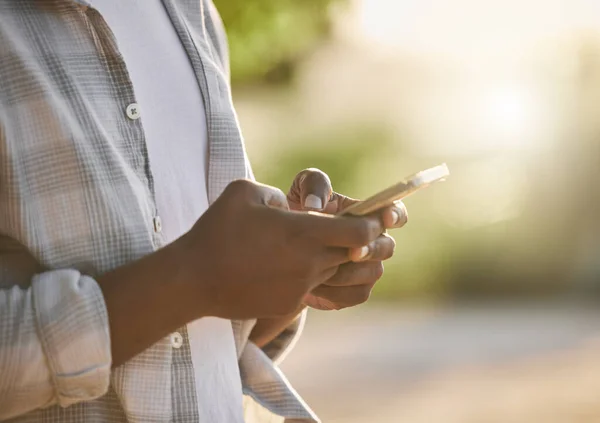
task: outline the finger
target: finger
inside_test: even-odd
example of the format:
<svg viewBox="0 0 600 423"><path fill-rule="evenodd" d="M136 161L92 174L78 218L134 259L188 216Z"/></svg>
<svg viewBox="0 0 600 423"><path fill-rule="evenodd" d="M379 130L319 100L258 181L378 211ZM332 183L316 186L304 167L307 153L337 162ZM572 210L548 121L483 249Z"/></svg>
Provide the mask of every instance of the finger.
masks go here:
<svg viewBox="0 0 600 423"><path fill-rule="evenodd" d="M389 235L384 233L375 240L366 246L358 248L351 248L349 251L349 258L355 262L359 262L369 260L386 260L392 257L395 249L395 240Z"/></svg>
<svg viewBox="0 0 600 423"><path fill-rule="evenodd" d="M382 261L367 261L369 262L357 263L347 263L338 267L336 272L327 280L322 284L328 286L344 286L367 285L372 285L382 277L384 269Z"/></svg>
<svg viewBox="0 0 600 423"><path fill-rule="evenodd" d="M339 265L332 265L334 266L327 267L320 271L315 272L314 276L310 278L308 286L309 291L310 291L332 279L335 275L339 269Z"/></svg>
<svg viewBox="0 0 600 423"><path fill-rule="evenodd" d="M408 214L407 210L405 206L401 201L396 201L393 206L385 208L381 211L381 215L384 225L386 229L401 228L407 223L408 219Z"/></svg>
<svg viewBox="0 0 600 423"><path fill-rule="evenodd" d="M258 205L265 205L276 209L289 210L287 199L284 193L280 190L274 187L263 184L257 182L244 179L240 179L232 182L228 185L226 191L236 197L249 201Z"/></svg>
<svg viewBox="0 0 600 423"><path fill-rule="evenodd" d="M343 287L320 285L310 293L314 296L325 300L330 304L334 305L334 309L340 309L365 303L369 298L374 285L360 285Z"/></svg>
<svg viewBox="0 0 600 423"><path fill-rule="evenodd" d="M321 268L325 269L329 269L332 267L336 267L351 262L348 252L348 248L332 247L327 247L322 250L320 255L322 259L319 263Z"/></svg>
<svg viewBox="0 0 600 423"><path fill-rule="evenodd" d="M327 205L332 195L333 191L331 181L327 174L318 169L310 168L304 170L298 174L293 183L287 198L295 204L300 206L299 210L310 211L322 211Z"/></svg>
<svg viewBox="0 0 600 423"><path fill-rule="evenodd" d="M353 204L360 201L349 197L345 196L336 192L333 192L326 206L322 212L329 214L337 214L341 211Z"/></svg>
<svg viewBox="0 0 600 423"><path fill-rule="evenodd" d="M305 236L319 240L324 245L332 247L361 247L367 245L376 239L384 230L381 220L376 216L354 217L340 217L311 212L312 213L294 213L289 215L295 225L295 230Z"/></svg>
<svg viewBox="0 0 600 423"><path fill-rule="evenodd" d="M406 224L408 220L408 213L404 204L401 200L397 200L392 206L386 207L372 213L380 215L386 229L400 228ZM337 214L341 212L350 206L361 201L348 198L346 197L344 202L339 205Z"/></svg>
<svg viewBox="0 0 600 423"><path fill-rule="evenodd" d="M324 298L315 296L311 293L307 293L303 299L302 304L311 308L319 310L324 311L338 310L344 307L340 307L335 304Z"/></svg>

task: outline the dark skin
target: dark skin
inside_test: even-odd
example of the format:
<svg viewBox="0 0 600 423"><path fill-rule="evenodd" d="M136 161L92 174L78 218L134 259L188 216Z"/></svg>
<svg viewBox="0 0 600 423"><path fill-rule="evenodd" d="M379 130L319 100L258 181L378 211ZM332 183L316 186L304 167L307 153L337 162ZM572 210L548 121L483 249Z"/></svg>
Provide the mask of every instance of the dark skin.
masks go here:
<svg viewBox="0 0 600 423"><path fill-rule="evenodd" d="M260 347L265 346L278 335L307 307L323 310L337 310L358 305L367 301L375 284L383 274L383 261L392 257L396 243L388 234L384 233L368 245L368 254L361 258L361 247L348 250L350 261L339 266L335 274L329 279L306 294L300 307L289 315L277 318L259 319L249 338ZM317 211L332 215L336 214L358 201L334 192L329 177L319 169L306 169L297 175L288 193L287 198L290 209L298 211ZM406 224L408 216L406 209L401 202L383 210L378 214L384 229L399 228ZM321 200L321 208L306 207L306 199L310 194Z"/></svg>
<svg viewBox="0 0 600 423"><path fill-rule="evenodd" d="M361 279L359 269L369 268L390 254L388 237L382 235L392 212L365 217L333 217L325 213L347 204L343 196L335 197L325 208L324 213L296 211L294 201L289 202L292 210L288 210L288 199L280 190L244 180L233 182L199 220L190 231L171 244L141 259L97 277L97 281L103 293L109 319L113 367L119 366L185 324L201 317L214 316L229 319L259 319L251 338L263 346L280 333L307 304L319 306L317 297L340 307L364 301L365 288L360 289L362 296L350 287L371 284L377 279L372 277ZM45 270L22 245L12 242L0 252L2 267L16 283L30 280L34 274ZM369 245L369 254L361 259L364 267L355 262L364 245Z"/></svg>
<svg viewBox="0 0 600 423"><path fill-rule="evenodd" d="M311 214L288 211L285 195L277 189L241 179L229 185L224 192L209 208L189 232L168 246L137 262L101 276L97 279L103 291L108 312L114 365L119 365L186 323L202 317L213 316L228 319L278 318L292 314L299 308L305 295L334 275L340 265L349 261L348 248L359 247L376 240L383 231L381 220L374 216L363 218L335 218L322 214Z"/></svg>

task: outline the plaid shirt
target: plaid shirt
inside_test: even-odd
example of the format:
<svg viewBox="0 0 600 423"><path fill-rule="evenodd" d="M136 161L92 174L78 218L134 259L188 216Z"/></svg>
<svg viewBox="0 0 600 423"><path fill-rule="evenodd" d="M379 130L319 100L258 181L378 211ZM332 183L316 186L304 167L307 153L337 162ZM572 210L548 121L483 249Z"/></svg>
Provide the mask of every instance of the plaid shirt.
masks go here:
<svg viewBox="0 0 600 423"><path fill-rule="evenodd" d="M108 320L103 297L94 277L143 256L163 246L153 188L153 179L145 142L143 122L130 110L136 99L126 66L103 16L82 0L0 0L0 420L23 422L198 422L193 370L184 327L184 346L174 351L167 337L112 372ZM228 79L228 57L225 35L216 10L210 0L163 0L199 81L206 108L209 140L208 193L211 204L231 180L252 177L232 101ZM300 331L303 316L262 351L247 340L255 321L232 321L237 347L248 421L313 422L317 419L289 385L275 364ZM22 254L21 244L32 254Z"/></svg>

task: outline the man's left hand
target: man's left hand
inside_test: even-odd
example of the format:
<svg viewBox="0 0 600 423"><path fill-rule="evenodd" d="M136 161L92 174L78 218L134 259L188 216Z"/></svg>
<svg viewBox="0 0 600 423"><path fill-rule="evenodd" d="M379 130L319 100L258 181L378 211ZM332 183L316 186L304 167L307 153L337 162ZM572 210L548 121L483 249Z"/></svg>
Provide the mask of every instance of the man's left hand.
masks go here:
<svg viewBox="0 0 600 423"><path fill-rule="evenodd" d="M361 304L367 300L375 284L383 274L383 261L390 258L394 254L395 240L385 232L379 238L368 245L361 248L354 248L349 250L349 262L340 266L334 276L307 295L304 300L304 304L313 308L321 310L337 310ZM317 169L306 169L297 175L287 196L290 209L298 211L312 211L335 215L358 201L334 192L329 177L323 172ZM399 202L393 206L385 208L378 212L386 229L399 228L406 224L408 215L403 203Z"/></svg>

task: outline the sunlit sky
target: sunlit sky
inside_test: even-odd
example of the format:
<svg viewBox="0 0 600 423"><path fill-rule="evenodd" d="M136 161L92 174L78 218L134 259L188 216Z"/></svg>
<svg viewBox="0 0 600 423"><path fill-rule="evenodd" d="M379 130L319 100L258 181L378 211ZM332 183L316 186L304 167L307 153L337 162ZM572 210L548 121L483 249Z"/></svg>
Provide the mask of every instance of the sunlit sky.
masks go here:
<svg viewBox="0 0 600 423"><path fill-rule="evenodd" d="M569 84L560 75L563 68L569 73L570 62L575 64L572 41L581 36L600 36L600 0L355 0L350 16L340 28L342 37L363 48L368 54L381 56L385 67L396 62L397 76L387 74L386 83L393 85L394 81L414 77L403 69L402 59L407 66L415 60L434 72L421 79L413 79L417 89L396 91L397 97L405 99L405 108L391 106L391 116L395 113L405 118L404 126L412 129L414 153L448 157L463 155L470 157L488 157L468 167L455 169L452 181L463 188L460 211L455 218L474 226L476 221L487 223L510 218L515 212L527 166L501 157L534 157L551 146L556 114L561 106L547 100L563 84ZM545 62L545 54L549 54L550 64ZM382 66L376 72L383 75Z"/></svg>
<svg viewBox="0 0 600 423"><path fill-rule="evenodd" d="M353 25L360 29L353 34L380 48L391 48L463 58L497 55L509 55L549 39L581 29L600 30L600 1L595 0L357 0Z"/></svg>
<svg viewBox="0 0 600 423"><path fill-rule="evenodd" d="M465 146L451 146L453 151L475 152L481 150L536 148L535 140L540 138L544 123L552 119L546 113L546 100L539 97L531 83L532 74L534 80L549 79L548 66L540 72L536 60L542 60L546 52L555 61L563 43L568 44L578 35L600 34L600 0L354 0L349 16L340 27L341 37L363 47L371 54L390 57L419 57L425 59L428 67L442 73L437 76L437 87L423 86L418 96L410 99L414 122L421 121L424 138L432 139L454 135L464 140ZM571 58L562 57L550 66L552 72L561 72L557 67L569 68ZM461 124L469 134L453 130ZM439 69L444 69L454 72L446 75ZM440 145L433 145L434 150L439 151Z"/></svg>

